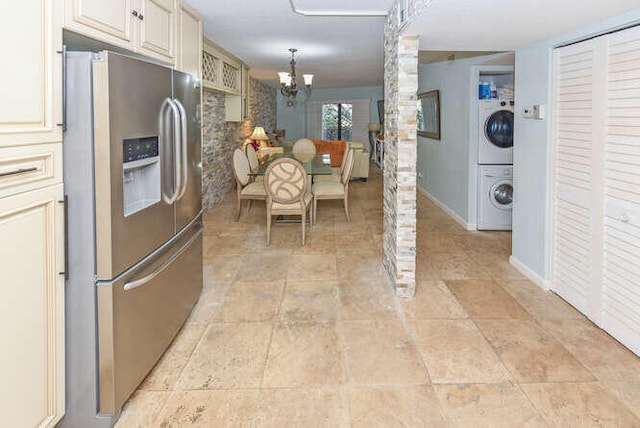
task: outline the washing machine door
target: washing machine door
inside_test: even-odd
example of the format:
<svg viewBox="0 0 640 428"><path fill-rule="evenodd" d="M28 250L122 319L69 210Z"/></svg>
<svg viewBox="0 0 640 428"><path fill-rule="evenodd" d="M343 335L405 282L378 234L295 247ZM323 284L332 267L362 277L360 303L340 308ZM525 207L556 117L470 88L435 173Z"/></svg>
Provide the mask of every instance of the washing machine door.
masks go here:
<svg viewBox="0 0 640 428"><path fill-rule="evenodd" d="M485 135L488 141L495 146L501 148L509 148L513 146L513 136L514 114L508 110L499 110L490 115L485 122Z"/></svg>
<svg viewBox="0 0 640 428"><path fill-rule="evenodd" d="M498 209L506 211L512 209L513 197L513 188L511 180L499 180L492 185L489 196L491 202L494 207Z"/></svg>

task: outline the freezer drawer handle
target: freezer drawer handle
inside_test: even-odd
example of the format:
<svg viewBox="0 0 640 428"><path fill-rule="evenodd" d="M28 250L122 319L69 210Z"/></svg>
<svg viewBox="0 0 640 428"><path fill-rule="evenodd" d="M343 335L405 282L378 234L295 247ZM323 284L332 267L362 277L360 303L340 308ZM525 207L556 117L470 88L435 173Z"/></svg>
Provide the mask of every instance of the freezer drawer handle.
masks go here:
<svg viewBox="0 0 640 428"><path fill-rule="evenodd" d="M23 168L16 170L11 171L2 173L0 173L0 177L4 177L9 176L26 173L36 171L39 169L36 167L32 167L30 168Z"/></svg>
<svg viewBox="0 0 640 428"><path fill-rule="evenodd" d="M126 292L144 285L152 280L161 273L177 258L188 249L191 244L202 234L202 228L200 228L196 234L183 246L173 254L170 258L166 260L152 272L144 277L134 281L128 282L123 287Z"/></svg>

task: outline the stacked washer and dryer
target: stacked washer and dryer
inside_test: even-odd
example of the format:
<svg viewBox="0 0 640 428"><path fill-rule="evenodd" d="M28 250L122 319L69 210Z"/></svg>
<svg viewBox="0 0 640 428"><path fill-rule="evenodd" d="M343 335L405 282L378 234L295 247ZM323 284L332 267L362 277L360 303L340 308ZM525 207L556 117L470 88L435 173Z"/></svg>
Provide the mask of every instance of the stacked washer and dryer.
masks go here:
<svg viewBox="0 0 640 428"><path fill-rule="evenodd" d="M512 98L506 98L482 99L478 100L479 110L478 143L478 169L479 173L478 186L479 187L477 230L512 230L513 176L513 143L514 103Z"/></svg>

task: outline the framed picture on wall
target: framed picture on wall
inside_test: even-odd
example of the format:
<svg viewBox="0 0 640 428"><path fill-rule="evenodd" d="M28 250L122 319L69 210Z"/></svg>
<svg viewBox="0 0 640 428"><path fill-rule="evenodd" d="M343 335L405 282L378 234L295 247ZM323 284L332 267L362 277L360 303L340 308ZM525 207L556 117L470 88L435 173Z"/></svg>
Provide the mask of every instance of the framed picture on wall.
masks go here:
<svg viewBox="0 0 640 428"><path fill-rule="evenodd" d="M384 99L382 100L378 100L377 102L377 106L380 124L384 127Z"/></svg>
<svg viewBox="0 0 640 428"><path fill-rule="evenodd" d="M440 126L440 115L439 90L434 90L418 94L417 117L417 134L420 136L432 139L439 140L441 139Z"/></svg>

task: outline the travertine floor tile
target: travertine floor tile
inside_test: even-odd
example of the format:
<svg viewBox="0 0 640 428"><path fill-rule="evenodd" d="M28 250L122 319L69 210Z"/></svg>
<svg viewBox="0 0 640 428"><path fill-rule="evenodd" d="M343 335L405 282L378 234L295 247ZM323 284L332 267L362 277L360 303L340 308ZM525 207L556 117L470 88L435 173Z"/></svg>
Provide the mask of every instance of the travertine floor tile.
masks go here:
<svg viewBox="0 0 640 428"><path fill-rule="evenodd" d="M334 255L308 255L294 255L283 264L288 265L287 279L293 281L335 281L337 278L336 263L336 259Z"/></svg>
<svg viewBox="0 0 640 428"><path fill-rule="evenodd" d="M351 223L346 221L341 201L323 201L317 225L307 231L307 245L302 246L300 224L274 224L271 246L266 247L266 212L263 203L257 203L235 223L235 192L204 214L204 291L179 336L125 407L117 428L148 427L436 427L640 426L640 383L636 358L589 323L586 318L552 293L547 293L525 279L509 263L512 235L508 232L468 232L422 194L417 194L417 293L414 299L396 299L388 274L383 267L382 172L373 166L368 183L352 182L350 188Z"/></svg>
<svg viewBox="0 0 640 428"><path fill-rule="evenodd" d="M534 321L520 320L479 320L475 322L487 338L513 376L520 382L548 382L591 381L595 379L591 373L581 364L558 342L548 333L544 332Z"/></svg>
<svg viewBox="0 0 640 428"><path fill-rule="evenodd" d="M125 406L120 417L115 426L117 428L145 428L158 425L157 417L158 413L168 398L170 394L169 392L150 391L143 391L139 390L133 394Z"/></svg>
<svg viewBox="0 0 640 428"><path fill-rule="evenodd" d="M409 319L417 320L440 319L449 319L468 318L467 314L442 281L419 281L416 287L416 296L412 299L399 299L400 303L405 313Z"/></svg>
<svg viewBox="0 0 640 428"><path fill-rule="evenodd" d="M271 335L272 323L227 323L223 324L210 324L176 384L175 389L206 389L229 388L246 388L259 387Z"/></svg>
<svg viewBox="0 0 640 428"><path fill-rule="evenodd" d="M434 254L430 256L429 260L442 279L448 280L465 279L489 279L490 275L482 266L474 261L467 255L463 253L456 253L454 254Z"/></svg>
<svg viewBox="0 0 640 428"><path fill-rule="evenodd" d="M600 380L627 381L640 381L640 358L622 346L610 336L587 320L548 320L541 321L541 325L549 331L581 362Z"/></svg>
<svg viewBox="0 0 640 428"><path fill-rule="evenodd" d="M633 427L640 426L640 420L632 413L614 396L598 383L547 383L545 384L523 384L522 388L541 414L550 427Z"/></svg>
<svg viewBox="0 0 640 428"><path fill-rule="evenodd" d="M470 384L448 385L433 385L439 398L445 415L454 427L483 427L492 428L503 427L507 428L516 427L545 427L546 425L536 410L517 386L510 383L500 383L496 384Z"/></svg>
<svg viewBox="0 0 640 428"><path fill-rule="evenodd" d="M603 382L604 386L629 409L634 413L636 417L640 418L640 382L615 382L609 381L607 382Z"/></svg>
<svg viewBox="0 0 640 428"><path fill-rule="evenodd" d="M287 283L284 296L281 307L279 318L284 321L332 321L336 319L338 315L338 289L336 281L318 281L308 282L304 281L300 282L291 280Z"/></svg>
<svg viewBox="0 0 640 428"><path fill-rule="evenodd" d="M397 307L395 299L390 290L385 289L383 285L374 282L367 284L359 283L355 283L348 281L341 281L339 285L339 304L340 318L344 320L373 320L398 319Z"/></svg>
<svg viewBox="0 0 640 428"><path fill-rule="evenodd" d="M497 283L501 286L510 294L536 319L584 319L584 316L556 295L551 292L544 291L539 287L527 280L502 280Z"/></svg>
<svg viewBox="0 0 640 428"><path fill-rule="evenodd" d="M344 380L344 359L342 347L335 323L286 323L282 322L277 324L275 328L262 383L262 387L287 387L329 385L343 384Z"/></svg>
<svg viewBox="0 0 640 428"><path fill-rule="evenodd" d="M491 347L471 320L432 320L430 321L417 321L411 324L419 347L433 383L464 383L487 382L502 382L510 379L509 374Z"/></svg>
<svg viewBox="0 0 640 428"><path fill-rule="evenodd" d="M522 280L526 278L516 269L510 264L508 256L496 256L496 254L492 252L482 251L470 251L468 253L473 260L483 266L489 273L492 278L497 279L507 279Z"/></svg>
<svg viewBox="0 0 640 428"><path fill-rule="evenodd" d="M471 318L478 319L526 319L531 317L505 290L492 281L482 280L463 280L461 281L446 281L447 286Z"/></svg>
<svg viewBox="0 0 640 428"><path fill-rule="evenodd" d="M427 385L413 385L411 386L377 387L350 387L349 394L352 427L356 428L383 427L387 428L400 427L447 427L435 394L431 386Z"/></svg>
<svg viewBox="0 0 640 428"><path fill-rule="evenodd" d="M157 418L157 426L169 428L196 427L251 427L256 418L258 390L245 390L183 391L177 391L172 393Z"/></svg>
<svg viewBox="0 0 640 428"><path fill-rule="evenodd" d="M282 252L278 251L267 254L264 252L258 258L253 251L245 256L243 265L238 270L235 277L236 281L252 282L265 281L274 281L286 279L288 263L282 262L290 257L290 253Z"/></svg>
<svg viewBox="0 0 640 428"><path fill-rule="evenodd" d="M140 389L147 390L168 390L172 389L177 380L206 328L206 324L186 323L178 334L169 348L165 353L140 386Z"/></svg>
<svg viewBox="0 0 640 428"><path fill-rule="evenodd" d="M269 321L274 319L279 306L285 281L280 280L268 282L264 281L256 282L236 282L231 285L226 293L224 305L222 311L222 318L224 322L238 322Z"/></svg>
<svg viewBox="0 0 640 428"><path fill-rule="evenodd" d="M288 427L349 427L349 418L344 387L336 387L326 386L319 388L281 388L275 389L265 388L260 391L257 415L255 421L255 427L271 427L275 428Z"/></svg>
<svg viewBox="0 0 640 428"><path fill-rule="evenodd" d="M377 384L393 384L412 383L421 384L429 381L424 365L419 356L419 352L410 338L400 321L343 321L343 328L346 347L348 381L352 384L366 385Z"/></svg>

